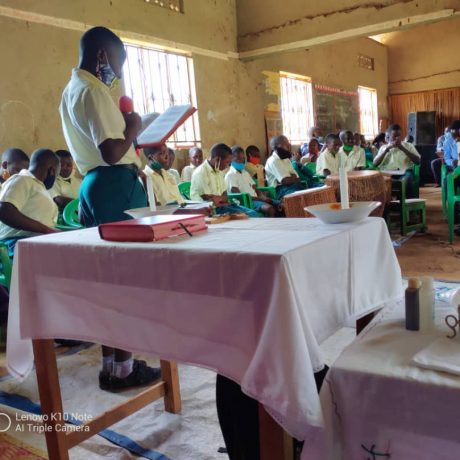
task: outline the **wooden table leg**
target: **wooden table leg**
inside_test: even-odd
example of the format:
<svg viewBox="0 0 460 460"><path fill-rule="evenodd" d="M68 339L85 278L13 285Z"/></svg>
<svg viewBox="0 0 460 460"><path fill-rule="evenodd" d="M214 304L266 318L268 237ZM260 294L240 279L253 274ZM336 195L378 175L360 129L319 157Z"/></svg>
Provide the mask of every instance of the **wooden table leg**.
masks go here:
<svg viewBox="0 0 460 460"><path fill-rule="evenodd" d="M181 398L179 378L177 362L161 360L160 362L162 379L165 383L165 391L164 402L166 411L172 413L179 413L182 407L181 404Z"/></svg>
<svg viewBox="0 0 460 460"><path fill-rule="evenodd" d="M259 406L259 426L260 448L260 460L293 460L294 456L293 445L293 440L275 420L270 415L260 403Z"/></svg>
<svg viewBox="0 0 460 460"><path fill-rule="evenodd" d="M58 374L56 358L54 347L54 341L50 339L37 339L32 341L35 360L36 371L38 387L42 411L44 417L45 433L48 455L50 460L68 460L69 458L66 440L66 435L63 409Z"/></svg>

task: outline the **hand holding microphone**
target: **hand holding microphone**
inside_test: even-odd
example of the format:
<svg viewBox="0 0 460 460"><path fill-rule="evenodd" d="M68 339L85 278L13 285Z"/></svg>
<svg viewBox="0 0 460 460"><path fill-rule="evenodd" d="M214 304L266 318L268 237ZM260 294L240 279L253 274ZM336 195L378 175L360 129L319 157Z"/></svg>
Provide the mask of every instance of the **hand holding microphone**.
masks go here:
<svg viewBox="0 0 460 460"><path fill-rule="evenodd" d="M133 100L129 97L125 95L119 98L119 108L122 113L125 120L126 126L126 131L128 135L134 139L140 131L142 126L142 122L141 118L138 113L134 112Z"/></svg>

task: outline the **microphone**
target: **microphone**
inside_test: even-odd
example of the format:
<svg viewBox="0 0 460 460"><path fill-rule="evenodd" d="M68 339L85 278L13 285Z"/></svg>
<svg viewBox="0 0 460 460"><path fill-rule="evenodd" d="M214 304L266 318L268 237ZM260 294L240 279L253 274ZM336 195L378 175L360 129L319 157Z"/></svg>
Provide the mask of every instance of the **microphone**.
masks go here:
<svg viewBox="0 0 460 460"><path fill-rule="evenodd" d="M124 95L119 97L119 108L122 113L130 113L134 112L134 108L133 99L128 96ZM134 140L134 146L137 156L140 157L140 150L139 148L136 140Z"/></svg>
<svg viewBox="0 0 460 460"><path fill-rule="evenodd" d="M119 98L119 108L122 113L130 113L134 112L134 107L133 100L128 96L124 95Z"/></svg>

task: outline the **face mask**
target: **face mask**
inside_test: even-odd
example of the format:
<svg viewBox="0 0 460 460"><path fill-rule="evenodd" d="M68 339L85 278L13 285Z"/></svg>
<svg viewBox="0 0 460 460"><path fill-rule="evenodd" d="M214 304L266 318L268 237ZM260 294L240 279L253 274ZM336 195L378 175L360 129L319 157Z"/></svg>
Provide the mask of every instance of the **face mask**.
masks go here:
<svg viewBox="0 0 460 460"><path fill-rule="evenodd" d="M279 147L276 150L276 151L278 155L281 159L289 159L291 156L291 152L286 150Z"/></svg>
<svg viewBox="0 0 460 460"><path fill-rule="evenodd" d="M250 157L249 161L250 163L255 165L259 165L261 161L260 157Z"/></svg>
<svg viewBox="0 0 460 460"><path fill-rule="evenodd" d="M98 67L96 71L98 78L107 86L111 89L115 88L119 84L119 80L108 62L107 54L106 57L107 61L106 63L102 62L98 62Z"/></svg>
<svg viewBox="0 0 460 460"><path fill-rule="evenodd" d="M150 164L150 168L154 170L154 171L158 171L162 169L163 169L163 167L161 163L156 160L152 160Z"/></svg>
<svg viewBox="0 0 460 460"><path fill-rule="evenodd" d="M343 150L347 153L349 153L353 150L354 146L349 146L344 144L343 146Z"/></svg>
<svg viewBox="0 0 460 460"><path fill-rule="evenodd" d="M245 169L245 165L244 163L240 163L233 161L232 160L232 165L236 170L241 172L242 171Z"/></svg>
<svg viewBox="0 0 460 460"><path fill-rule="evenodd" d="M49 173L48 174L44 181L43 182L45 186L46 189L48 190L52 188L55 182L56 178L56 176Z"/></svg>

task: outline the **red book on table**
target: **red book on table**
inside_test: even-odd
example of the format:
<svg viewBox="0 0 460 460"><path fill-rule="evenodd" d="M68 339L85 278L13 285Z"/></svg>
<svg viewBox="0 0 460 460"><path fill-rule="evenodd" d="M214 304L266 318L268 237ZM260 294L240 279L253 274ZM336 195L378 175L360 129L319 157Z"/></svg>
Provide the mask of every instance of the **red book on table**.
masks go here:
<svg viewBox="0 0 460 460"><path fill-rule="evenodd" d="M191 234L208 229L207 228L204 215L159 215L157 216L145 217L137 219L99 225L98 229L101 238L108 241L123 242L145 242L156 241L176 236L187 234Z"/></svg>

